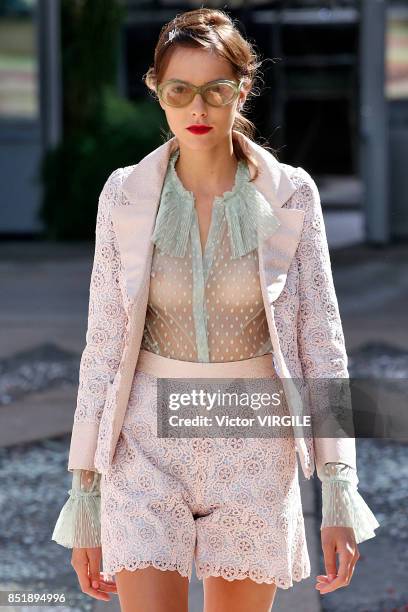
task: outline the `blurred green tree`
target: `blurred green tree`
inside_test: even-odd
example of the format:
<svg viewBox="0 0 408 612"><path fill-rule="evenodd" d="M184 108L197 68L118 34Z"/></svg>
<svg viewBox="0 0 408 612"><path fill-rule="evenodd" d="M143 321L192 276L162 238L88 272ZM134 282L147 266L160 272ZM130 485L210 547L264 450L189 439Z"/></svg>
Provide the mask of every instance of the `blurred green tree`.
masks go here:
<svg viewBox="0 0 408 612"><path fill-rule="evenodd" d="M45 226L44 238L59 240L86 240L94 237L98 197L105 181L114 169L137 163L143 156L162 143L161 128L165 129L161 107L152 103L151 98L134 103L117 94L118 47L125 9L115 0L61 0L62 71L63 79L63 137L59 145L46 153L41 164L40 175L43 186L43 198L39 214Z"/></svg>

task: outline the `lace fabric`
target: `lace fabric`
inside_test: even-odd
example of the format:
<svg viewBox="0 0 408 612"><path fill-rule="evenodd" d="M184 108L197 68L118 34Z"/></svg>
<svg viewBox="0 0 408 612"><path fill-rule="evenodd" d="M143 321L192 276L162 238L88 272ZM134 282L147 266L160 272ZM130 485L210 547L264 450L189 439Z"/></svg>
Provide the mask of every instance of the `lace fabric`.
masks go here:
<svg viewBox="0 0 408 612"><path fill-rule="evenodd" d="M103 411L107 390L119 367L120 357L125 344L125 337L129 306L121 265L120 254L110 209L118 204L120 188L126 173L120 168L112 172L100 193L95 232L95 251L89 290L88 322L86 336L86 344L81 357L79 373L79 382L76 408L74 418L75 422L98 425ZM77 467L89 469L89 465Z"/></svg>
<svg viewBox="0 0 408 612"><path fill-rule="evenodd" d="M198 580L210 575L221 575L228 580L251 578L259 582L277 583L280 588L287 588L311 574L297 472L297 461L294 439L289 432L283 438L208 438L174 439L157 437L157 377L153 374L136 369L127 409L112 464L102 479L101 529L105 571L111 575L124 568L132 570L152 564L160 569L177 569L190 579L193 562ZM288 407L283 402L277 409L281 415L288 414Z"/></svg>
<svg viewBox="0 0 408 612"><path fill-rule="evenodd" d="M257 250L259 236L272 235L278 225L269 205L249 181L246 164L239 162L233 190L215 198L207 243L202 253L193 195L184 188L175 171L177 152L170 158L152 240L155 244L152 263L149 299L142 348L170 358L206 362L235 361L273 352L259 284ZM91 284L87 346L82 357L76 419L97 423L102 411L106 385L114 375L123 343L123 331L127 317L120 259L109 211L124 176L120 168L105 185L98 210L95 258ZM304 221L311 224L311 229L299 246L299 256L305 259L298 271L303 273L302 308L299 314L299 347L305 374L319 378L333 375L329 367L336 367L336 375L341 376L344 363L334 354L324 354L325 338L333 335L335 331L322 330L326 314L319 311L314 292L321 291L322 278L318 258L327 255L327 246L322 237L321 219L317 216ZM99 475L95 476L90 491L79 485L84 470L74 470L70 497L61 511L52 538L66 547L100 546L100 504ZM353 526L359 542L367 539L378 524L359 494L351 469L339 480L337 472L322 475L323 515L322 526L338 525ZM290 207L302 209L307 205L307 199L316 195L305 180L308 174L299 168L294 179L299 185L290 202ZM276 309L277 327L286 326L284 317L294 306L289 300L297 291L289 280L278 302L288 307ZM328 282L322 305L333 316L338 312L333 285ZM306 339L316 337L325 357L320 360L305 351ZM339 324L336 331L339 347L344 340L339 319L333 318L331 325ZM316 260L308 270L311 253L316 253ZM108 372L101 353L108 356ZM309 234L314 237L310 244L305 240Z"/></svg>

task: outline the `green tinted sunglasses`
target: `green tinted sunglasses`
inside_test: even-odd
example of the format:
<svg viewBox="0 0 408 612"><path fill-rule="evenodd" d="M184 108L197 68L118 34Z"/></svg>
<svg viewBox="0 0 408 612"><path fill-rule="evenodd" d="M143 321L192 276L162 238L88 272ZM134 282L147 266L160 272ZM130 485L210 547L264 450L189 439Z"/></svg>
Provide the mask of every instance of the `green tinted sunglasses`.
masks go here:
<svg viewBox="0 0 408 612"><path fill-rule="evenodd" d="M238 95L244 79L241 79L238 84L234 81L226 79L221 79L212 81L200 86L196 86L187 82L176 79L171 79L159 85L157 91L159 97L162 102L173 107L184 107L191 103L197 93L201 94L205 102L211 106L220 107L231 103Z"/></svg>

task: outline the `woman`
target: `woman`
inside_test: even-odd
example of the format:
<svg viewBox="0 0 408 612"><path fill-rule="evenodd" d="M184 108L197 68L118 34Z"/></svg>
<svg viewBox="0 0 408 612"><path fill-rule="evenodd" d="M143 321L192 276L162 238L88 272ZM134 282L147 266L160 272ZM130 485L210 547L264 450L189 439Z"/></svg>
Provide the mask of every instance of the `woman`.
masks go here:
<svg viewBox="0 0 408 612"><path fill-rule="evenodd" d="M54 541L73 548L72 562L83 591L102 601L117 591L123 610L187 610L189 581L194 557L198 578L204 581L205 611L271 609L277 587L287 588L310 575L295 452L308 479L316 466L323 490L322 543L327 574L317 576L319 592L326 593L349 584L359 555L357 544L373 536L378 523L357 490L354 438L312 438L300 428L276 439L206 437L170 439L158 437L156 429L158 378L258 378L281 381L285 391L280 416L300 414L294 378L347 378L347 358L334 288L319 196L315 183L306 170L279 163L271 153L253 141L253 126L240 112L252 89L259 64L253 49L223 11L203 8L183 13L162 28L155 52L154 65L146 75L146 84L157 95L174 137L135 165L114 171L105 184L99 202L94 265L92 274L87 342L81 361L80 380L68 469L73 472L73 486L53 532ZM115 582L104 580L99 573L102 550L105 573L116 576ZM336 550L340 556L340 567L336 568Z"/></svg>

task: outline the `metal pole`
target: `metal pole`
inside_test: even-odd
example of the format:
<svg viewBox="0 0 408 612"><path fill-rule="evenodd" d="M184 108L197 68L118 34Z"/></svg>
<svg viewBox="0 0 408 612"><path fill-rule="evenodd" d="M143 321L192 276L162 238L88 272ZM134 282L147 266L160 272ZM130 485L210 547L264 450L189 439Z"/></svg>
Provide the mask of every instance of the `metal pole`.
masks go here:
<svg viewBox="0 0 408 612"><path fill-rule="evenodd" d="M388 112L385 94L385 42L386 0L361 0L360 39L360 94L361 104L360 115L361 133L360 164L364 190L364 201L366 232L366 240L371 243L385 244L390 241L389 207L388 136Z"/></svg>
<svg viewBox="0 0 408 612"><path fill-rule="evenodd" d="M62 93L60 19L60 0L38 0L38 30L39 64L40 100L43 150L54 147L60 140L62 136Z"/></svg>

